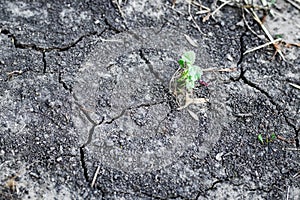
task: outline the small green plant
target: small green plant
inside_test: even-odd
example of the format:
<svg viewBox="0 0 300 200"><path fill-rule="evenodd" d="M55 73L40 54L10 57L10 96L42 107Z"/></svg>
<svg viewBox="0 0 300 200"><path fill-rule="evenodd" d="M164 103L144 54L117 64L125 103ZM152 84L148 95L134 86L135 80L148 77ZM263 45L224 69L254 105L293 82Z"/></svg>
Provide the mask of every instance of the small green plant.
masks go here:
<svg viewBox="0 0 300 200"><path fill-rule="evenodd" d="M195 60L195 56L196 58L195 52L191 51L186 51L182 56L180 60L179 58L178 64L179 62L179 67L172 77L169 84L169 89L172 94L176 97L176 101L179 106L178 110L180 110L187 107L191 104L201 104L209 101L208 99L204 98L194 98L193 93L193 89L194 91L196 83L198 80L200 84L208 86L206 82L200 81L202 75L202 71L200 67L195 65L194 66ZM194 114L191 114L194 118L196 118ZM193 113L192 112L188 110L191 113Z"/></svg>
<svg viewBox="0 0 300 200"><path fill-rule="evenodd" d="M282 40L284 37L284 35L282 34L275 34L274 38L277 39L281 38Z"/></svg>
<svg viewBox="0 0 300 200"><path fill-rule="evenodd" d="M274 141L277 137L275 133L272 133L270 136L266 137L265 141L262 136L262 134L259 134L257 138L258 138L259 142L262 144L264 144L264 140L266 143L267 144Z"/></svg>
<svg viewBox="0 0 300 200"><path fill-rule="evenodd" d="M261 133L260 135L259 133L258 138L259 142L262 144L264 144L264 141Z"/></svg>
<svg viewBox="0 0 300 200"><path fill-rule="evenodd" d="M179 83L185 83L185 88L186 86L187 91L192 92L192 91L195 87L195 82L200 80L202 73L201 67L194 65L195 59L195 54L193 51L189 51L185 53L184 53L182 57L178 62L180 66L183 71L181 74L180 78L178 80Z"/></svg>

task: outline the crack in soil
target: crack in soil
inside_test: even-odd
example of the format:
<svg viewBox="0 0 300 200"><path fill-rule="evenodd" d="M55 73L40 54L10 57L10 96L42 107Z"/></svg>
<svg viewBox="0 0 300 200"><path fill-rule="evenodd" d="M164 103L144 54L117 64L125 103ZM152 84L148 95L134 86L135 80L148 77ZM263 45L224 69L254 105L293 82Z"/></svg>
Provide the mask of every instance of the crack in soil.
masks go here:
<svg viewBox="0 0 300 200"><path fill-rule="evenodd" d="M67 87L69 86L63 81L62 80L62 74L60 70L60 67L58 70L58 81L61 85L62 83L63 88L68 91L70 92L71 95L72 93L72 88L71 87Z"/></svg>
<svg viewBox="0 0 300 200"><path fill-rule="evenodd" d="M100 122L96 122L90 117L89 113L85 110L83 106L78 103L78 99L74 93L73 96L75 103L85 116L88 121L92 123L92 126L88 133L88 138L86 142L80 147L79 146L80 153L80 157L81 165L83 170L84 176L87 182L90 182L90 178L88 174L88 169L85 162L85 157L84 148L91 143L94 133L94 129L98 126L102 125L103 124L110 124L114 122L116 120L120 118L124 115L126 111L143 107L147 107L156 105L164 103L165 101L156 102L150 103L143 103L139 105L135 106L131 106L122 110L119 115L115 116L115 117L108 121L105 121L104 116Z"/></svg>
<svg viewBox="0 0 300 200"><path fill-rule="evenodd" d="M244 37L246 36L246 31L244 31L240 37L240 57L236 65L236 68L240 68L239 67L242 62L244 58L244 53L243 55L245 47L245 46L243 38ZM240 80L245 73L245 69L244 71L243 66L240 67L241 68L239 77L236 79L235 80L232 76L230 79L231 81L236 82Z"/></svg>
<svg viewBox="0 0 300 200"><path fill-rule="evenodd" d="M160 78L158 73L154 71L153 65L151 63L145 56L145 54L143 50L144 49L141 49L138 51L141 58L147 65L149 70L155 77L157 79L163 84L164 80Z"/></svg>
<svg viewBox="0 0 300 200"><path fill-rule="evenodd" d="M93 35L101 35L105 30L105 29L103 30L98 34L98 32L94 31L95 32L90 32L81 36L77 39L75 41L71 42L67 45L60 47L42 47L38 46L35 44L27 44L19 42L16 36L11 33L10 32L10 31L6 29L2 29L0 33L1 33L8 36L8 37L12 39L13 45L14 43L15 48L24 49L32 49L39 52L49 52L55 50L56 50L59 52L66 51L75 46L86 37L92 36Z"/></svg>
<svg viewBox="0 0 300 200"><path fill-rule="evenodd" d="M215 189L215 187L218 183L222 183L226 181L225 179L218 179L212 183L211 186L210 186L204 190L199 189L201 190L199 191L198 191L196 196L195 199L196 200L200 199L201 195L205 195L203 196L207 198L206 195L207 192L211 190Z"/></svg>
<svg viewBox="0 0 300 200"><path fill-rule="evenodd" d="M95 31L94 32L90 32L79 37L79 38L65 46L59 47L40 47L35 44L26 44L19 42L16 36L12 34L9 30L5 29L0 29L0 34L3 34L9 36L7 37L12 39L12 42L15 48L22 49L29 49L34 50L41 53L42 55L43 68L42 73L45 74L47 73L47 67L46 54L47 52L56 51L60 52L67 51L71 48L74 47L85 38L94 35L100 36L105 32L106 28L105 28L100 32L99 33ZM72 92L71 88L68 87L67 84L62 81L61 77L61 73L59 71L59 83L62 84L63 88L64 88L70 92Z"/></svg>
<svg viewBox="0 0 300 200"><path fill-rule="evenodd" d="M45 74L47 69L46 55L44 51L42 53L43 69L43 74Z"/></svg>
<svg viewBox="0 0 300 200"><path fill-rule="evenodd" d="M109 27L107 28L113 31L118 34L118 33L122 33L123 31L124 30L120 30L111 24L107 18L105 18L104 21L105 25ZM128 31L129 29L126 24L127 23L123 23L123 24L125 27L125 31Z"/></svg>
<svg viewBox="0 0 300 200"><path fill-rule="evenodd" d="M161 102L145 103L143 103L139 105L135 106L131 106L122 110L120 114L117 116L108 121L105 121L104 124L110 124L124 115L125 112L129 110L136 109L143 107L147 107L161 104L165 102L166 101L161 101ZM101 125L100 123L99 125Z"/></svg>
<svg viewBox="0 0 300 200"><path fill-rule="evenodd" d="M257 90L268 98L271 103L278 109L278 111L282 112L285 120L288 125L294 129L296 135L295 136L296 147L299 148L300 146L300 142L298 138L299 137L300 127L298 130L296 126L296 125L291 122L290 121L283 108L276 102L274 100L267 91L264 90L254 83L249 80L245 77L245 73L248 72L242 66L239 65L242 63L244 58L244 53L243 55L245 48L244 39L243 39L246 35L246 31L244 31L241 36L240 39L240 58L238 62L237 63L237 68L240 66L241 70L239 77L237 79L231 78L229 79L234 82L238 81L243 80L244 83L253 88Z"/></svg>
<svg viewBox="0 0 300 200"><path fill-rule="evenodd" d="M268 98L271 103L275 106L278 111L282 112L285 120L288 125L294 129L296 136L296 146L299 147L299 138L298 140L299 129L298 131L296 125L289 121L288 116L287 117L286 113L282 107L276 102L274 100L269 94L269 93L264 90L254 83L248 80L244 75L246 71L245 70L243 74L241 74L241 79L242 79L244 83L253 88L257 90Z"/></svg>

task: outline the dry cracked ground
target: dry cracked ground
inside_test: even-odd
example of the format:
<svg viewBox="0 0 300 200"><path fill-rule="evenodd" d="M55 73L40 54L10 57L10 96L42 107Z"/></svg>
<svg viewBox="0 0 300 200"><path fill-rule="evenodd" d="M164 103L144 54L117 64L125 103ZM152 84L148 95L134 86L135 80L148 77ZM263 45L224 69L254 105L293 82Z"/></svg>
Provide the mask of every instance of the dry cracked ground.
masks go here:
<svg viewBox="0 0 300 200"><path fill-rule="evenodd" d="M299 50L300 34L299 1L290 1L267 2L269 9L258 1L248 5L245 1L173 1L169 0L85 1L4 1L0 3L0 186L0 199L300 199L300 156L299 152L300 108L300 65ZM200 104L193 104L179 111L174 95L169 91L169 83L178 66L177 61L183 53L190 50L196 52L196 62L204 71L201 80L208 84L196 83L195 98L205 98L210 101ZM275 46L270 44L251 52L246 52L269 41L262 27L255 19L255 12L274 40L278 35L284 39Z"/></svg>

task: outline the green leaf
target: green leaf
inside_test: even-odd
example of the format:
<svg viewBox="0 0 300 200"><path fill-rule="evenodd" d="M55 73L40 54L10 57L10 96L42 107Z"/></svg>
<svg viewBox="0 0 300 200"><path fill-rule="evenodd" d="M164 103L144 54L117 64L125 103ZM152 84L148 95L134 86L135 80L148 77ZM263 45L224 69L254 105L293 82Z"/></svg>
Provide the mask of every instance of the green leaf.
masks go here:
<svg viewBox="0 0 300 200"><path fill-rule="evenodd" d="M271 135L271 139L274 140L277 138L275 133L272 133Z"/></svg>
<svg viewBox="0 0 300 200"><path fill-rule="evenodd" d="M187 51L189 52L185 52L180 60L178 60L178 62L181 68L185 70L181 73L180 79L179 77L178 82L183 83L185 83L185 86L187 90L191 92L194 89L196 81L201 79L202 71L200 67L198 66L194 66L193 64L195 61L195 53L192 51Z"/></svg>
<svg viewBox="0 0 300 200"><path fill-rule="evenodd" d="M189 52L185 52L183 55L181 61L182 59L185 63L186 61L186 64L191 65L193 65L195 61L195 53L192 51L187 51Z"/></svg>
<svg viewBox="0 0 300 200"><path fill-rule="evenodd" d="M183 59L179 59L181 60L178 60L178 62L181 68L185 68L185 61Z"/></svg>
<svg viewBox="0 0 300 200"><path fill-rule="evenodd" d="M274 5L276 2L276 0L272 0L268 3L270 3L270 5Z"/></svg>
<svg viewBox="0 0 300 200"><path fill-rule="evenodd" d="M284 37L283 34L276 34L275 37L275 39L282 38Z"/></svg>
<svg viewBox="0 0 300 200"><path fill-rule="evenodd" d="M202 71L200 67L196 66L192 66L194 65L190 66L189 65L188 73L190 77L191 75L191 80L195 82L196 81L200 79L201 79Z"/></svg>
<svg viewBox="0 0 300 200"><path fill-rule="evenodd" d="M258 137L258 139L261 144L264 144L263 138L261 134L259 134Z"/></svg>

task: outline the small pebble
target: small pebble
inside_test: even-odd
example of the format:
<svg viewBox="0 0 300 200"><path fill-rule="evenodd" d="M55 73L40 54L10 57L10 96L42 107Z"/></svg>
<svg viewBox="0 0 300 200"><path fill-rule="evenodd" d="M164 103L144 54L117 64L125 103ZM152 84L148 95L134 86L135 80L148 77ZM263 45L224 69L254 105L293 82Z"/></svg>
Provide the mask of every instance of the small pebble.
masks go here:
<svg viewBox="0 0 300 200"><path fill-rule="evenodd" d="M221 161L222 159L223 154L224 156L224 152L221 152L216 155L216 159L217 161Z"/></svg>
<svg viewBox="0 0 300 200"><path fill-rule="evenodd" d="M59 157L56 159L57 161L58 162L62 161L62 157Z"/></svg>

